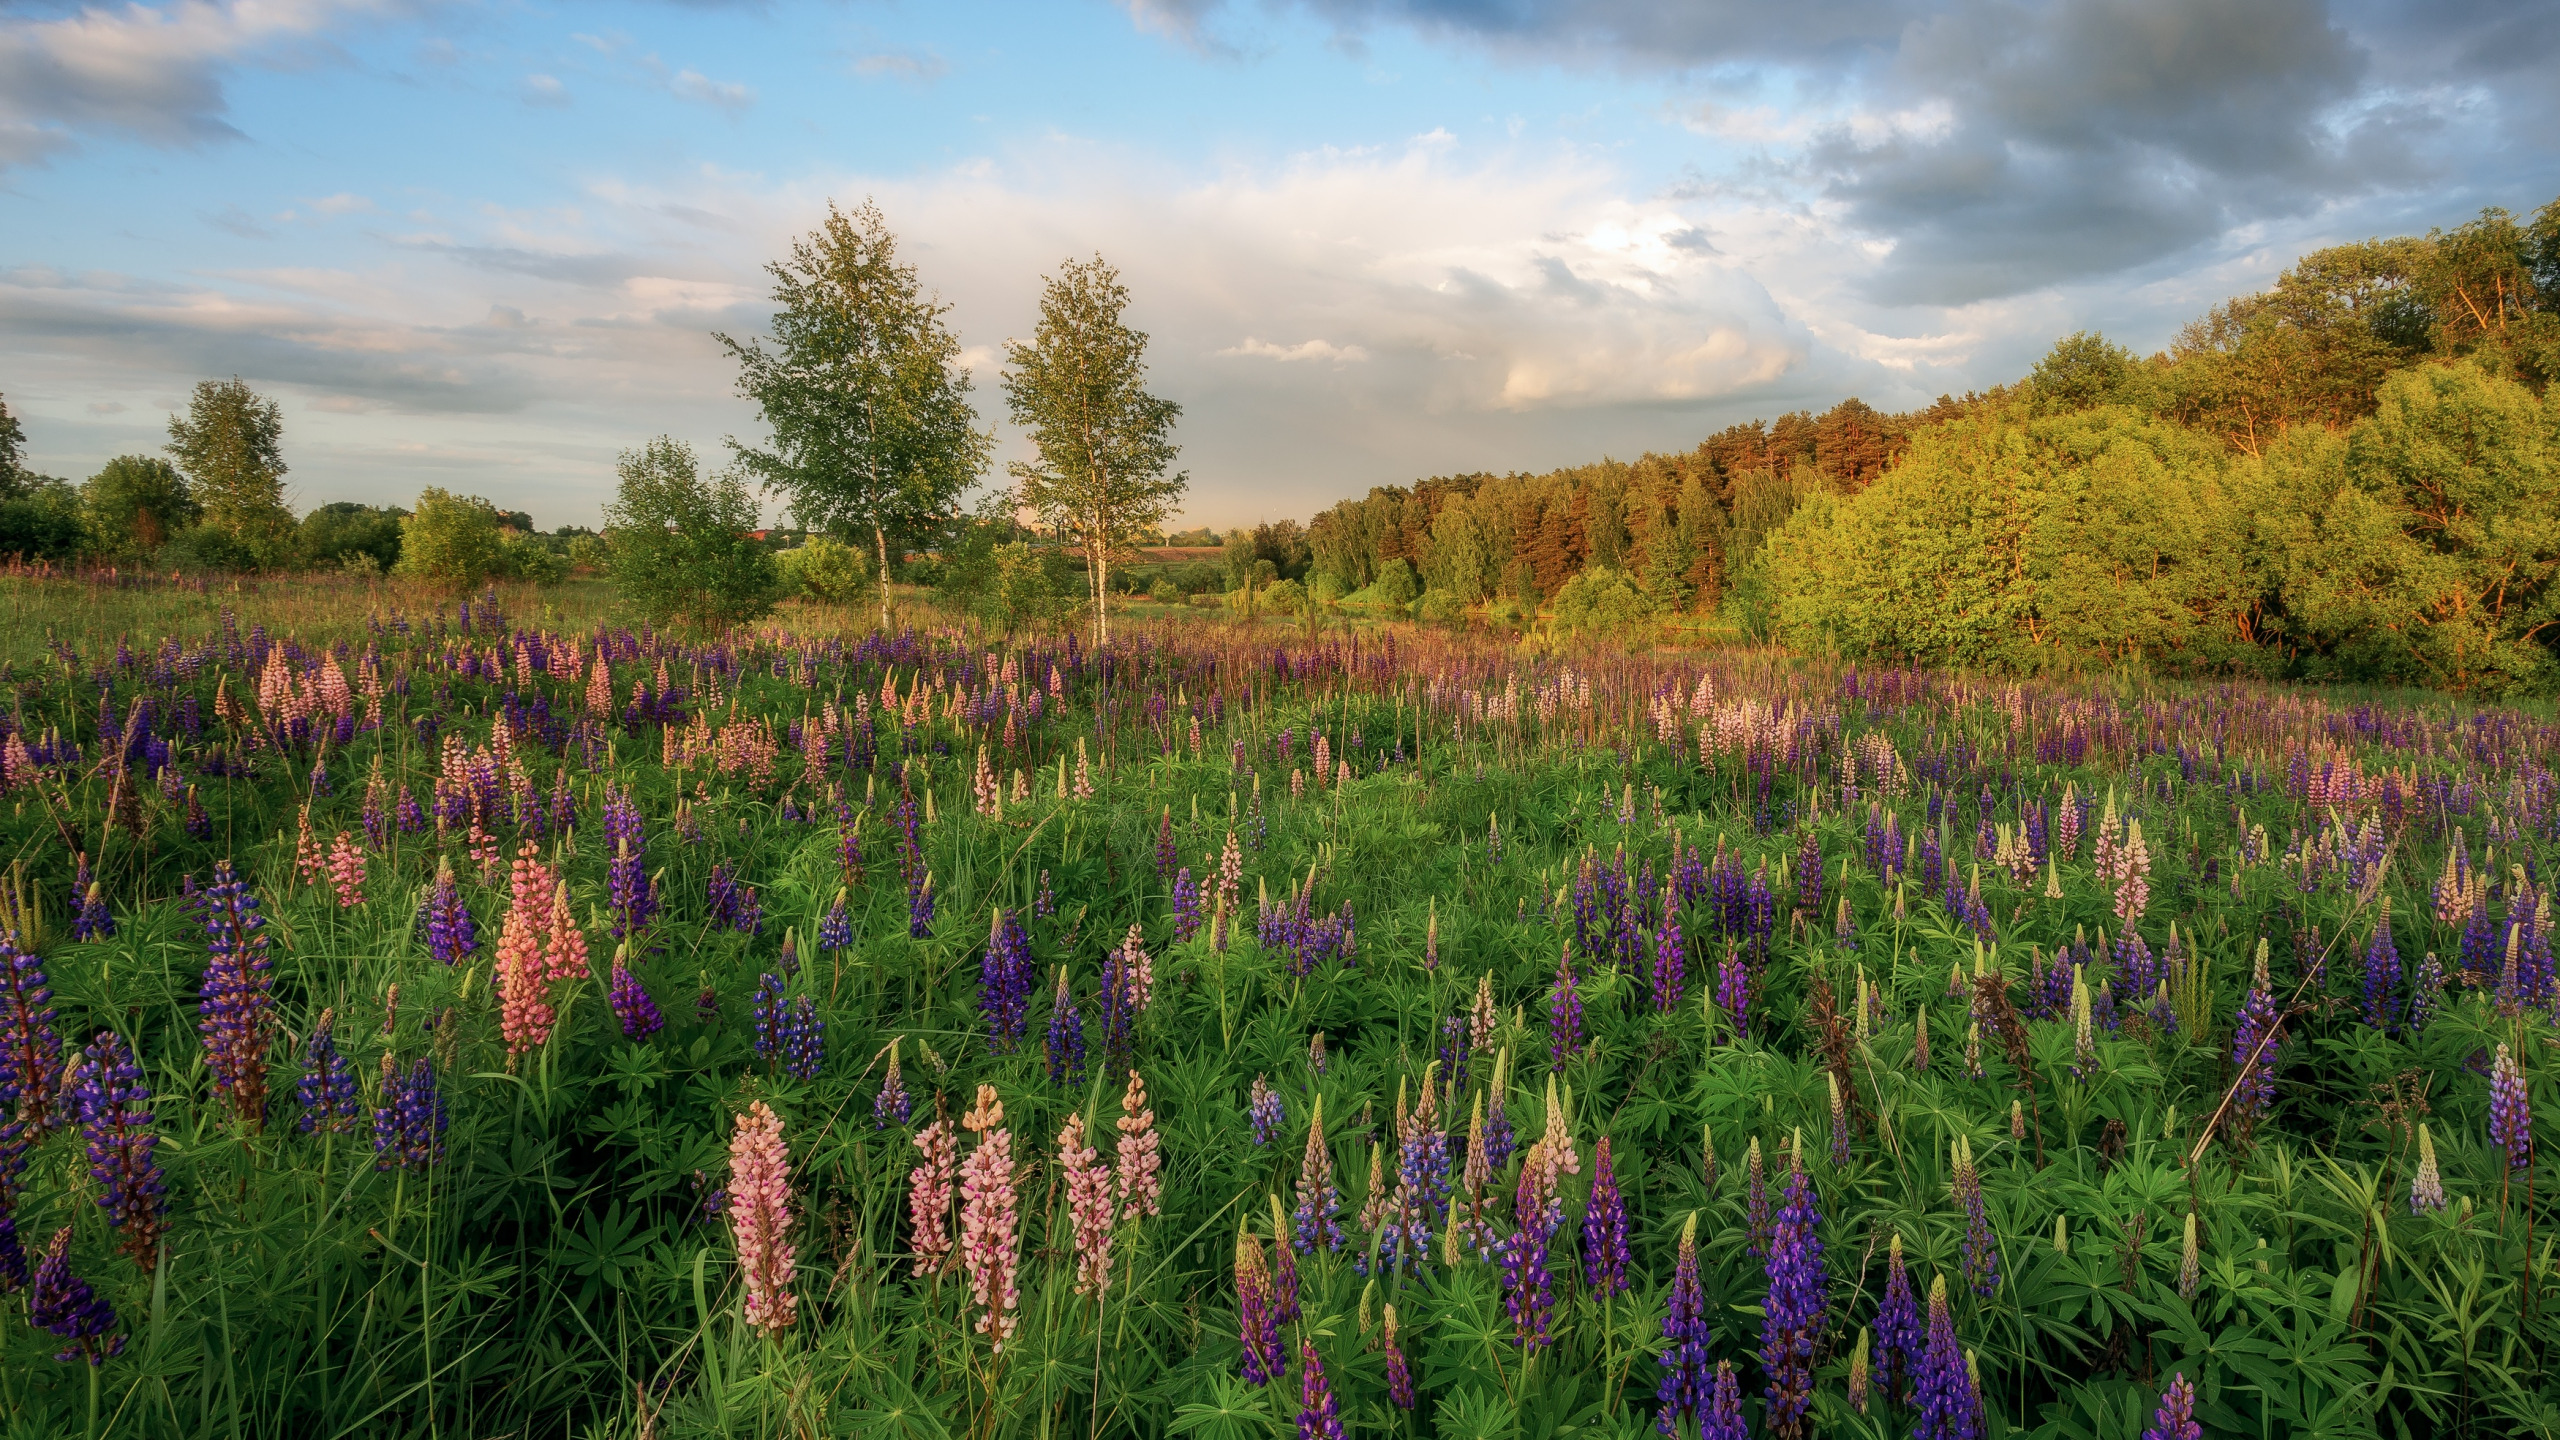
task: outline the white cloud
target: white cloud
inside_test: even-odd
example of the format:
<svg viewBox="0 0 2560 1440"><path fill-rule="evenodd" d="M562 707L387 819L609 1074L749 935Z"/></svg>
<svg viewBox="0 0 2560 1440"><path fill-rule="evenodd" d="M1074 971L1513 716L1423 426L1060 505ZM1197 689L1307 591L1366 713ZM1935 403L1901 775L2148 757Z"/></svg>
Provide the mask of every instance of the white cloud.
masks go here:
<svg viewBox="0 0 2560 1440"><path fill-rule="evenodd" d="M326 216L334 216L346 214L373 213L377 208L369 198L347 192L342 192L324 198L305 202L313 212Z"/></svg>
<svg viewBox="0 0 2560 1440"><path fill-rule="evenodd" d="M752 106L757 98L754 89L744 84L713 81L695 69L685 68L666 80L667 90L678 98L709 105L735 115Z"/></svg>
<svg viewBox="0 0 2560 1440"><path fill-rule="evenodd" d="M525 75L520 87L520 97L526 105L550 108L565 106L570 103L570 95L564 83L554 76L542 72Z"/></svg>
<svg viewBox="0 0 2560 1440"><path fill-rule="evenodd" d="M1337 345L1319 338L1310 339L1294 345L1285 346L1248 336L1238 344L1215 352L1219 356L1253 357L1270 359L1284 363L1309 360L1330 361L1337 365L1367 361L1370 357L1367 350L1359 345Z"/></svg>

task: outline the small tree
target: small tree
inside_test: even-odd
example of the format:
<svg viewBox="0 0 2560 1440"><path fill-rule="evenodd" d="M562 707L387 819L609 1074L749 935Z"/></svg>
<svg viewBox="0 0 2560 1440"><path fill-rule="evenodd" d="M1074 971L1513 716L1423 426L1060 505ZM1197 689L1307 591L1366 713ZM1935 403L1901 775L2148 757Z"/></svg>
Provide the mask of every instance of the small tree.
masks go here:
<svg viewBox="0 0 2560 1440"><path fill-rule="evenodd" d="M921 296L914 267L898 264L894 238L877 208L867 202L849 218L831 206L821 229L794 245L790 259L769 265L774 283L773 343L716 336L740 365L739 392L754 400L773 435L769 449L728 442L766 489L787 496L797 525L847 540L867 534L877 553L882 628L889 626L890 534L910 539L948 519L987 463L993 435L976 431L969 373L958 365L959 344L941 320L949 307Z"/></svg>
<svg viewBox="0 0 2560 1440"><path fill-rule="evenodd" d="M1010 418L1031 435L1038 458L1011 465L1020 503L1058 531L1078 538L1085 551L1098 640L1107 644L1108 565L1114 553L1130 546L1141 531L1162 525L1187 487L1187 474L1169 471L1179 451L1170 436L1181 407L1146 392L1144 354L1147 336L1120 323L1130 296L1114 270L1097 257L1088 263L1069 260L1044 285L1038 326L1031 342L1007 341L1004 381Z"/></svg>
<svg viewBox="0 0 2560 1440"><path fill-rule="evenodd" d="M829 603L850 604L863 599L876 581L861 550L822 534L812 534L801 546L779 552L776 559L787 579L810 597Z"/></svg>
<svg viewBox="0 0 2560 1440"><path fill-rule="evenodd" d="M490 502L477 496L459 496L431 486L420 493L414 513L404 521L401 549L395 573L451 592L466 589L494 575L500 567L498 512Z"/></svg>
<svg viewBox="0 0 2560 1440"><path fill-rule="evenodd" d="M283 560L295 522L284 500L282 480L288 469L281 456L281 408L236 377L228 381L202 381L196 386L186 417L171 416L167 449L191 485L206 522L243 543L262 565Z"/></svg>
<svg viewBox="0 0 2560 1440"><path fill-rule="evenodd" d="M4 399L0 399L0 500L17 499L21 486L20 475L21 459L25 438L21 424L9 410Z"/></svg>
<svg viewBox="0 0 2560 1440"><path fill-rule="evenodd" d="M746 481L734 472L705 479L688 444L663 436L620 457L618 498L605 510L612 576L627 597L649 616L713 628L767 613L783 588L774 554L750 536L760 516Z"/></svg>
<svg viewBox="0 0 2560 1440"><path fill-rule="evenodd" d="M119 560L138 561L147 559L180 530L199 521L201 512L184 478L166 460L149 456L119 456L111 460L82 487L82 513L99 554Z"/></svg>

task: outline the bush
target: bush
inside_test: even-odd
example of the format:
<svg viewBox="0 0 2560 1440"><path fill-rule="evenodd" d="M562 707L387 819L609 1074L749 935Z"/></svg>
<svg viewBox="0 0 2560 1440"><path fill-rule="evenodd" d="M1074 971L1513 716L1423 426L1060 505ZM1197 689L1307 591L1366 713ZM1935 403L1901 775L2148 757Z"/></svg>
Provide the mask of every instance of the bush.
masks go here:
<svg viewBox="0 0 2560 1440"><path fill-rule="evenodd" d="M421 491L415 511L402 523L401 555L394 573L449 592L470 588L499 573L503 557L497 510L482 497L456 495L434 486Z"/></svg>
<svg viewBox="0 0 2560 1440"><path fill-rule="evenodd" d="M1259 593L1258 603L1276 614L1295 616L1305 610L1309 599L1305 587L1292 580L1278 580Z"/></svg>
<svg viewBox="0 0 2560 1440"><path fill-rule="evenodd" d="M76 509L58 497L40 493L34 497L0 502L0 557L13 556L30 560L69 560L79 556L88 538Z"/></svg>
<svg viewBox="0 0 2560 1440"><path fill-rule="evenodd" d="M1463 622L1467 608L1454 592L1446 589L1434 589L1425 591L1416 610L1418 618L1426 623L1448 626Z"/></svg>
<svg viewBox="0 0 2560 1440"><path fill-rule="evenodd" d="M1595 566L1576 575L1559 588L1555 604L1556 625L1560 633L1607 638L1629 643L1639 640L1654 616L1652 603L1624 572L1608 566Z"/></svg>
<svg viewBox="0 0 2560 1440"><path fill-rule="evenodd" d="M251 546L227 530L211 525L196 525L180 531L156 553L154 561L157 566L190 574L221 574L246 572L256 568L257 558Z"/></svg>
<svg viewBox="0 0 2560 1440"><path fill-rule="evenodd" d="M554 585L567 578L570 568L565 545L557 545L541 537L508 530L501 532L499 558L492 573L499 577L542 586Z"/></svg>
<svg viewBox="0 0 2560 1440"><path fill-rule="evenodd" d="M1160 577L1154 581L1148 592L1149 598L1158 604L1173 605L1181 603L1183 599L1183 592L1169 579Z"/></svg>
<svg viewBox="0 0 2560 1440"><path fill-rule="evenodd" d="M803 545L778 552L777 561L788 584L815 599L832 604L855 604L876 590L877 575L872 557L857 548L823 535L812 535Z"/></svg>
<svg viewBox="0 0 2560 1440"><path fill-rule="evenodd" d="M1377 580L1370 588L1373 599L1391 611L1398 610L1416 600L1422 592L1420 582L1410 564L1401 557L1382 563Z"/></svg>
<svg viewBox="0 0 2560 1440"><path fill-rule="evenodd" d="M765 614L782 592L782 578L772 552L750 537L760 514L744 480L734 473L705 479L689 446L663 435L620 457L618 498L606 511L613 577L628 599L654 620L676 620L707 629Z"/></svg>
<svg viewBox="0 0 2560 1440"><path fill-rule="evenodd" d="M110 460L83 488L84 520L99 555L121 561L147 560L178 531L199 521L201 513L184 479L164 458L141 456L121 456Z"/></svg>
<svg viewBox="0 0 2560 1440"><path fill-rule="evenodd" d="M1328 606L1336 604L1350 592L1350 588L1339 575L1329 571L1318 570L1311 573L1308 579L1307 586L1310 597L1318 604Z"/></svg>
<svg viewBox="0 0 2560 1440"><path fill-rule="evenodd" d="M1524 627L1528 618L1519 601L1509 596L1500 596L1487 603L1486 618L1493 623L1514 631Z"/></svg>

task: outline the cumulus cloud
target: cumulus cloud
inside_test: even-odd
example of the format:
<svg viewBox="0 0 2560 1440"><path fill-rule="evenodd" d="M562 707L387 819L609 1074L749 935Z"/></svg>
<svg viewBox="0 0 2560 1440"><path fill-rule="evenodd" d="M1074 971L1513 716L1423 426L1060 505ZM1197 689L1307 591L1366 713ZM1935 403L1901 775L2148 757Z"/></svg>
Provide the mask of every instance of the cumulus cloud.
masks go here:
<svg viewBox="0 0 2560 1440"><path fill-rule="evenodd" d="M891 49L858 55L852 62L853 73L863 78L891 78L916 83L928 83L949 73L948 63L939 55L928 50Z"/></svg>
<svg viewBox="0 0 2560 1440"><path fill-rule="evenodd" d="M1330 361L1337 365L1366 361L1370 354L1360 345L1337 345L1317 337L1287 347L1247 335L1239 344L1214 352L1220 356L1264 358L1286 363L1300 361Z"/></svg>
<svg viewBox="0 0 2560 1440"><path fill-rule="evenodd" d="M222 80L226 68L314 39L353 17L380 12L379 0L174 0L166 5L84 8L70 15L0 17L0 166L40 163L78 147L84 138L113 135L171 148L198 147L240 137L228 118Z"/></svg>

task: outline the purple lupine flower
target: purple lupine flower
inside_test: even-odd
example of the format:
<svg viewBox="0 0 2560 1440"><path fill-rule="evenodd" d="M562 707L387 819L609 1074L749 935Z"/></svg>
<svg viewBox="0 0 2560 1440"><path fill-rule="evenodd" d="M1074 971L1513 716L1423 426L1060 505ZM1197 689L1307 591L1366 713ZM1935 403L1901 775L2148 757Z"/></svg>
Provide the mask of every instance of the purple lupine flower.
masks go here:
<svg viewBox="0 0 2560 1440"><path fill-rule="evenodd" d="M67 1085L87 1149L91 1177L99 1183L98 1203L124 1238L124 1247L146 1272L156 1263L160 1236L165 1227L165 1183L154 1153L158 1138L152 1129L154 1118L137 1063L124 1038L112 1031L100 1031L91 1045L85 1047Z"/></svg>
<svg viewBox="0 0 2560 1440"><path fill-rule="evenodd" d="M1597 1142L1596 1160L1583 1226L1584 1272L1595 1293L1603 1298L1628 1292L1627 1272L1630 1262L1627 1212L1613 1170L1610 1138L1604 1135Z"/></svg>
<svg viewBox="0 0 2560 1440"><path fill-rule="evenodd" d="M1291 1247L1275 1238L1272 1248L1273 1304L1275 1323L1284 1325L1297 1323L1301 1317L1300 1285L1294 1252Z"/></svg>
<svg viewBox="0 0 2560 1440"><path fill-rule="evenodd" d="M1983 1433L1982 1408L1970 1369L1954 1335L1944 1276L1934 1278L1929 1306L1928 1337L1916 1385L1919 1416L1914 1434L1915 1440L1979 1440Z"/></svg>
<svg viewBox="0 0 2560 1440"><path fill-rule="evenodd" d="M1531 1356L1553 1344L1551 1328L1555 1299L1549 1262L1551 1227L1534 1212L1501 1243L1506 1309L1515 1326L1515 1343Z"/></svg>
<svg viewBox="0 0 2560 1440"><path fill-rule="evenodd" d="M1398 1327L1395 1307L1390 1303L1385 1307L1383 1344L1385 1368L1390 1392L1390 1401L1398 1409L1411 1411L1417 1402L1408 1362L1398 1341Z"/></svg>
<svg viewBox="0 0 2560 1440"><path fill-rule="evenodd" d="M1684 993L1687 974L1687 955L1681 924L1676 914L1666 914L1656 936L1656 952L1652 975L1652 988L1656 1011L1666 1015L1676 1012Z"/></svg>
<svg viewBox="0 0 2560 1440"><path fill-rule="evenodd" d="M351 1066L335 1045L332 1029L333 1011L325 1009L304 1046L302 1073L295 1084L302 1111L298 1124L302 1133L347 1133L353 1130L362 1113L357 1083Z"/></svg>
<svg viewBox="0 0 2560 1440"><path fill-rule="evenodd" d="M801 1083L814 1083L823 1069L826 1052L824 1021L818 1016L814 996L803 995L792 1001L782 1023L782 1073Z"/></svg>
<svg viewBox="0 0 2560 1440"><path fill-rule="evenodd" d="M1738 951L1729 951L1718 972L1717 1003L1727 1017L1736 1040L1748 1037L1750 1031L1751 976L1747 963Z"/></svg>
<svg viewBox="0 0 2560 1440"><path fill-rule="evenodd" d="M1706 1412L1701 1418L1701 1440L1748 1440L1747 1423L1742 1412L1739 1382L1730 1360L1718 1363Z"/></svg>
<svg viewBox="0 0 2560 1440"><path fill-rule="evenodd" d="M847 949L853 944L853 935L844 891L840 889L828 913L822 919L817 931L820 949L831 952Z"/></svg>
<svg viewBox="0 0 2560 1440"><path fill-rule="evenodd" d="M29 1264L17 1232L15 1216L0 1210L0 1294L13 1294L29 1285L31 1277ZM0 1130L12 1128L0 1125Z"/></svg>
<svg viewBox="0 0 2560 1440"><path fill-rule="evenodd" d="M2381 903L2377 924L2366 951L2363 992L2363 1018L2368 1026L2388 1033L2399 1013L2402 966L2391 929L2389 902L2386 896Z"/></svg>
<svg viewBox="0 0 2560 1440"><path fill-rule="evenodd" d="M426 813L405 785L400 788L393 810L394 824L399 833L410 834L423 833L428 827ZM190 793L190 819L197 812L192 787Z"/></svg>
<svg viewBox="0 0 2560 1440"><path fill-rule="evenodd" d="M1500 1172L1506 1165L1516 1145L1516 1130L1508 1117L1503 1095L1496 1093L1490 1098L1485 1125L1485 1152L1489 1169Z"/></svg>
<svg viewBox="0 0 2560 1440"><path fill-rule="evenodd" d="M224 860L217 862L213 884L204 894L204 918L211 955L200 986L200 1031L217 1089L231 1097L236 1114L254 1130L263 1127L267 1100L266 1055L273 1018L267 940L257 898Z"/></svg>
<svg viewBox="0 0 2560 1440"><path fill-rule="evenodd" d="M1335 1181L1332 1154L1324 1133L1322 1102L1320 1094L1314 1108L1296 1191L1293 1244L1300 1253L1338 1250L1345 1239L1337 1218L1341 1199Z"/></svg>
<svg viewBox="0 0 2560 1440"><path fill-rule="evenodd" d="M1242 1379L1259 1388L1285 1375L1285 1356L1279 1337L1279 1325L1273 1305L1270 1276L1258 1238L1248 1228L1239 1232L1236 1264L1239 1328L1242 1351Z"/></svg>
<svg viewBox="0 0 2560 1440"><path fill-rule="evenodd" d="M57 1231L44 1260L37 1266L30 1289L29 1324L72 1343L53 1357L60 1362L84 1357L93 1366L122 1353L125 1338L118 1332L102 1346L96 1343L115 1329L116 1321L112 1307L81 1279L71 1273L67 1257L72 1228L66 1225Z"/></svg>
<svg viewBox="0 0 2560 1440"><path fill-rule="evenodd" d="M1427 1083L1423 1100L1411 1117L1399 1143L1399 1178L1408 1193L1417 1200L1427 1219L1437 1219L1444 1214L1451 1191L1451 1156L1448 1137L1438 1119L1436 1102Z"/></svg>
<svg viewBox="0 0 2560 1440"><path fill-rule="evenodd" d="M1013 910L998 910L993 920L988 945L983 957L980 981L980 1006L989 1026L990 1053L1009 1054L1026 1034L1029 995L1034 976L1028 938Z"/></svg>
<svg viewBox="0 0 2560 1440"><path fill-rule="evenodd" d="M1551 1066L1561 1066L1567 1058L1579 1052L1584 1045L1583 1008L1569 948L1561 952L1549 999Z"/></svg>
<svg viewBox="0 0 2560 1440"><path fill-rule="evenodd" d="M2490 1129L2492 1141L2503 1150L2510 1172L2527 1169L2531 1164L2533 1144L2529 1099L2524 1077L2506 1042L2498 1045L2491 1072Z"/></svg>
<svg viewBox="0 0 2560 1440"><path fill-rule="evenodd" d="M1662 1330L1666 1344L1658 1359L1662 1373L1656 1390L1660 1407L1655 1428L1664 1436L1675 1436L1684 1422L1697 1420L1711 1403L1712 1380L1709 1368L1709 1344L1711 1336L1699 1274L1695 1239L1696 1215L1693 1211L1684 1225Z"/></svg>
<svg viewBox="0 0 2560 1440"><path fill-rule="evenodd" d="M1170 805L1163 812L1155 848L1154 860L1157 877L1160 881L1168 879L1175 872L1177 856Z"/></svg>
<svg viewBox="0 0 2560 1440"><path fill-rule="evenodd" d="M39 956L31 949L21 949L16 931L0 931L0 1103L12 1103L33 1138L39 1138L51 1128L56 1089L62 1066L62 1042L52 1027L54 1012L47 980Z"/></svg>
<svg viewBox="0 0 2560 1440"><path fill-rule="evenodd" d="M705 885L705 914L713 925L723 927L734 926L739 910L739 885L725 862L715 862Z"/></svg>
<svg viewBox="0 0 2560 1440"><path fill-rule="evenodd" d="M2178 1372L2165 1389L2155 1413L2154 1423L2143 1432L2143 1440L2203 1440L2203 1430L2194 1416L2195 1390L2183 1372Z"/></svg>
<svg viewBox="0 0 2560 1440"><path fill-rule="evenodd" d="M1796 906L1813 923L1818 923L1824 899L1823 860L1818 838L1812 826L1808 824L1801 836L1795 868Z"/></svg>
<svg viewBox="0 0 2560 1440"><path fill-rule="evenodd" d="M1754 1136L1750 1141L1745 1160L1746 1184L1747 1252L1757 1258L1768 1259L1775 1226L1769 1200L1764 1163L1758 1138Z"/></svg>
<svg viewBox="0 0 2560 1440"><path fill-rule="evenodd" d="M1768 1376L1766 1414L1772 1431L1791 1440L1803 1434L1812 1396L1814 1351L1825 1322L1828 1300L1828 1279L1817 1229L1820 1220L1810 1179L1799 1163L1790 1172L1784 1205L1777 1216L1766 1268L1770 1286L1765 1306L1761 1358Z"/></svg>
<svg viewBox="0 0 2560 1440"><path fill-rule="evenodd" d="M1904 1260L1901 1238L1897 1230L1890 1243L1887 1282L1875 1323L1874 1384L1888 1398L1906 1405L1912 1403L1926 1343L1925 1328Z"/></svg>
<svg viewBox="0 0 2560 1440"><path fill-rule="evenodd" d="M1086 1047L1081 1016L1072 999L1065 972L1061 966L1058 976L1051 1020L1047 1036L1047 1055L1049 1078L1053 1085L1065 1087L1082 1085L1085 1071Z"/></svg>
<svg viewBox="0 0 2560 1440"><path fill-rule="evenodd" d="M1979 1175L1975 1166L1969 1141L1961 1137L1956 1140L1957 1156L1954 1167L1954 1194L1966 1217L1966 1233L1963 1245L1963 1269L1976 1294L1987 1299L1997 1292L1999 1280L1997 1240L1987 1216L1987 1207Z"/></svg>
<svg viewBox="0 0 2560 1440"><path fill-rule="evenodd" d="M708 1025L717 1021L721 1009L715 989L705 977L698 990L694 1011L698 1023Z"/></svg>
<svg viewBox="0 0 2560 1440"><path fill-rule="evenodd" d="M2269 983L2266 944L2260 941L2254 981L2245 998L2235 1024L2232 1059L2235 1066L2249 1066L2235 1095L2244 1118L2252 1119L2264 1115L2274 1102L2273 1072L2281 1040L2281 1025Z"/></svg>
<svg viewBox="0 0 2560 1440"><path fill-rule="evenodd" d="M657 1005L629 968L624 953L618 952L612 966L609 991L609 1005L628 1039L643 1039L663 1028L663 1017Z"/></svg>
<svg viewBox="0 0 2560 1440"><path fill-rule="evenodd" d="M659 900L645 866L646 835L641 815L626 791L608 791L603 813L606 848L608 852L609 910L612 920L611 933L616 940L627 939L644 928L659 910Z"/></svg>
<svg viewBox="0 0 2560 1440"><path fill-rule="evenodd" d="M783 1052L785 1031L790 1007L785 992L785 982L781 976L768 972L760 976L751 1012L754 1053L770 1067L777 1066Z"/></svg>
<svg viewBox="0 0 2560 1440"><path fill-rule="evenodd" d="M99 884L93 878L87 857L84 852L78 859L72 907L74 912L73 937L76 941L110 940L116 933L116 925Z"/></svg>
<svg viewBox="0 0 2560 1440"><path fill-rule="evenodd" d="M1336 1398L1312 1342L1302 1337L1299 1348L1302 1371L1302 1404L1297 1431L1299 1440L1343 1440L1344 1432L1338 1413Z"/></svg>
<svg viewBox="0 0 2560 1440"><path fill-rule="evenodd" d="M1248 1114L1255 1147L1266 1147L1285 1122L1285 1105L1279 1093L1270 1086L1266 1075L1258 1074L1252 1086L1249 1098Z"/></svg>
<svg viewBox="0 0 2560 1440"><path fill-rule="evenodd" d="M477 946L476 924L459 890L449 859L440 859L437 876L429 892L426 905L426 935L430 956L450 968L469 956Z"/></svg>
<svg viewBox="0 0 2560 1440"><path fill-rule="evenodd" d="M421 1055L405 1078L400 1075L386 1054L381 1097L373 1118L377 1170L424 1169L443 1160L448 1114L431 1057Z"/></svg>
<svg viewBox="0 0 2560 1440"><path fill-rule="evenodd" d="M1188 867L1182 867L1174 878L1171 895L1176 943L1188 941L1198 935L1203 923L1201 893L1193 881Z"/></svg>

